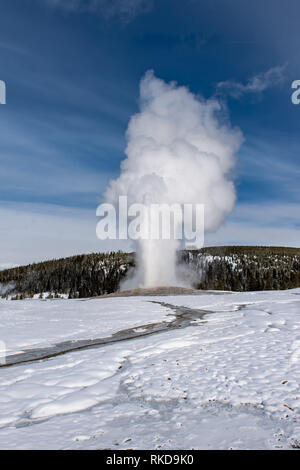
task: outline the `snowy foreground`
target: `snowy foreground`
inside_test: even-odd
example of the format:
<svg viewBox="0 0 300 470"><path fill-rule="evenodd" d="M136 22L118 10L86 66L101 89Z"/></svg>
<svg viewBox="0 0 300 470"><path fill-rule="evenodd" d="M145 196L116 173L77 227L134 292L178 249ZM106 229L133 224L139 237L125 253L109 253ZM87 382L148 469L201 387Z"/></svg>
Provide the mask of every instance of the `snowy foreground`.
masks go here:
<svg viewBox="0 0 300 470"><path fill-rule="evenodd" d="M0 368L0 448L5 449L280 449L300 446L299 400L300 356L300 288L288 291L222 294L184 295L180 296L111 298L87 300L48 300L0 301L0 340L6 344L8 356L32 349L44 348L61 342L97 338L106 338L120 330L143 331L143 325L160 322L173 322L176 311L155 301L209 312L186 326L114 343L70 352L48 359Z"/></svg>

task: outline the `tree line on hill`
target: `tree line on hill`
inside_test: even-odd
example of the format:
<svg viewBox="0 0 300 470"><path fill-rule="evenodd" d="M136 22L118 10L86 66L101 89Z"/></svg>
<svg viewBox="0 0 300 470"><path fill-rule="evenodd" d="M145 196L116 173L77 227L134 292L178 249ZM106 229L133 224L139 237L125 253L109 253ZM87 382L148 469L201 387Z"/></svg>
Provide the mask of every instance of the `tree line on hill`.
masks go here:
<svg viewBox="0 0 300 470"><path fill-rule="evenodd" d="M252 247L227 246L223 247L216 247L204 248L198 251L181 252L185 262L192 266L194 271L200 274L200 280L196 287L199 289L205 289L239 291L276 290L300 287L300 249L296 248L274 247Z"/></svg>
<svg viewBox="0 0 300 470"><path fill-rule="evenodd" d="M185 264L193 274L193 283L195 288L202 289L242 291L284 289L300 287L300 249L279 247L250 247L229 246L203 248L199 250L185 250L178 253L178 262ZM47 292L50 298L65 294L70 298L91 297L115 292L120 288L120 284L130 269L134 269L135 263L135 253L124 253L119 251L108 253L95 253L70 257L33 264L0 271L0 295L5 298L12 296L16 299L31 297L35 295Z"/></svg>
<svg viewBox="0 0 300 470"><path fill-rule="evenodd" d="M17 294L19 298L31 297L35 294L46 292L55 297L61 294L68 294L68 298L85 297L89 297L114 292L118 290L121 280L126 274L128 270L133 264L133 255L120 252L112 252L110 253L94 253L85 255L81 255L13 268L4 271L0 271L0 286L2 286L2 297L6 297L13 293Z"/></svg>

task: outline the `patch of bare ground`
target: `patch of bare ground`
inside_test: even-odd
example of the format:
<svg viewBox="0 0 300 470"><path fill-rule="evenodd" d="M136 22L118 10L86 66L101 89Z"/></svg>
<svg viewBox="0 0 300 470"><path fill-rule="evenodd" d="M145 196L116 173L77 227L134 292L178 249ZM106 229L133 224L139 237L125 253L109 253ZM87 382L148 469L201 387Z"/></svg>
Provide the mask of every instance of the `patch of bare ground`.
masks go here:
<svg viewBox="0 0 300 470"><path fill-rule="evenodd" d="M157 286L159 287L145 288L137 288L99 296L97 298L119 297L142 296L159 296L182 295L199 295L211 293L217 294L217 291L199 290L195 289L176 286ZM231 293L227 291L226 293Z"/></svg>

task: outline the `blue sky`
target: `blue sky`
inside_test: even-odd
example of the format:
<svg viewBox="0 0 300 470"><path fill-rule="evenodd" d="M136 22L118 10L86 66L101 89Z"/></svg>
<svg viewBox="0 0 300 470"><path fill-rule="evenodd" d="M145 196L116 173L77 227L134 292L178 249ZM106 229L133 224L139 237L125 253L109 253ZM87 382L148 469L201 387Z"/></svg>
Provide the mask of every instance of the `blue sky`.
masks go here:
<svg viewBox="0 0 300 470"><path fill-rule="evenodd" d="M185 1L170 0L0 0L0 79L6 82L8 103L0 106L0 265L18 264L81 252L100 251L109 247L95 237L95 211L110 178L117 177L125 146L124 134L130 117L138 110L138 83L147 69L154 69L157 76L167 81L173 80L208 98L215 93L219 83L226 82L222 90L230 113L232 124L241 128L245 141L239 153L235 179L237 191L237 208L217 233L207 236L206 244L260 244L300 246L299 227L300 193L299 189L300 107L291 103L291 82L300 78L299 27L300 3L296 0L270 0L246 2L235 0ZM263 90L251 85L254 79L264 81ZM278 75L266 75L273 69Z"/></svg>

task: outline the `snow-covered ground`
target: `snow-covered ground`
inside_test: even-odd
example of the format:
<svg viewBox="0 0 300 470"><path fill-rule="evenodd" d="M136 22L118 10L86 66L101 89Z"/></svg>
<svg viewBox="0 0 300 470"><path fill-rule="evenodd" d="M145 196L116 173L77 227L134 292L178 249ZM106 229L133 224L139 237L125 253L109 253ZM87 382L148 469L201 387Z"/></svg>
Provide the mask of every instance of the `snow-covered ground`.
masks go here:
<svg viewBox="0 0 300 470"><path fill-rule="evenodd" d="M108 336L119 330L157 321L166 320L168 312L159 305L147 302L140 303L139 298L131 298L127 300L122 298L107 299L76 300L59 299L41 300L8 301L0 299L0 340L5 341L7 354L11 354L30 348L44 347L59 342L64 341L102 337Z"/></svg>
<svg viewBox="0 0 300 470"><path fill-rule="evenodd" d="M136 327L155 322L171 321L176 317L173 310L152 300L212 312L199 319L192 320L190 326L94 348L70 352L50 359L0 368L0 448L11 449L227 449L261 449L290 448L300 444L299 402L300 354L300 288L291 291L172 296L164 297L135 297L86 300L48 300L0 301L0 340L6 343L8 355L34 348L49 346L62 341L106 337L123 329Z"/></svg>

